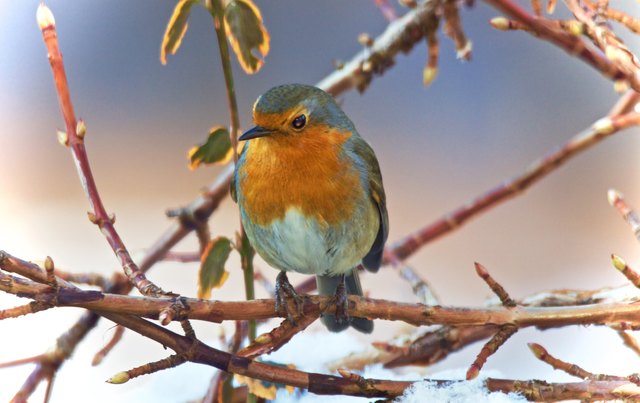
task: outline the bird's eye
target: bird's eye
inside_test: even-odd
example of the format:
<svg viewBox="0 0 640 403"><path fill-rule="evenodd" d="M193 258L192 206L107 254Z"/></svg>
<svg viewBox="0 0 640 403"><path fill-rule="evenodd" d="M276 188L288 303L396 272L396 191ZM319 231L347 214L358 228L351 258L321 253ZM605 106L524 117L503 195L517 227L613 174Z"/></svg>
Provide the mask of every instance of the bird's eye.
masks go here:
<svg viewBox="0 0 640 403"><path fill-rule="evenodd" d="M303 128L306 124L306 116L303 114L301 114L294 119L291 124L294 129L299 130Z"/></svg>

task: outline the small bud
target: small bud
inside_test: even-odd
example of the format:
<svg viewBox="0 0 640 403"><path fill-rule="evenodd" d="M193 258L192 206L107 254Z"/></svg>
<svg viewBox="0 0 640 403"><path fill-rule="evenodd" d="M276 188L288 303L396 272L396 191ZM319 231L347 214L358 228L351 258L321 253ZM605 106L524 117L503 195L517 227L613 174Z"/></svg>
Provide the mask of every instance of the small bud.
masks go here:
<svg viewBox="0 0 640 403"><path fill-rule="evenodd" d="M358 42L362 45L366 47L370 47L372 46L374 41L372 37L369 34L365 33L361 33L358 37Z"/></svg>
<svg viewBox="0 0 640 403"><path fill-rule="evenodd" d="M467 41L462 48L457 49L456 55L458 59L462 59L468 62L471 58L472 50L472 42L468 40Z"/></svg>
<svg viewBox="0 0 640 403"><path fill-rule="evenodd" d="M68 146L69 144L67 132L59 130L57 132L57 138L59 143L64 146Z"/></svg>
<svg viewBox="0 0 640 403"><path fill-rule="evenodd" d="M568 30L568 32L575 36L579 36L583 34L584 32L584 24L581 22L575 20L571 20L567 22L566 26Z"/></svg>
<svg viewBox="0 0 640 403"><path fill-rule="evenodd" d="M345 64L344 61L340 60L334 60L333 64L335 69L338 70L339 70L343 69Z"/></svg>
<svg viewBox="0 0 640 403"><path fill-rule="evenodd" d="M489 276L489 274L485 267L481 264L477 262L474 262L475 269L478 276L484 279L488 278Z"/></svg>
<svg viewBox="0 0 640 403"><path fill-rule="evenodd" d="M528 343L528 346L532 352L536 357L537 358L542 360L543 359L548 355L548 353L545 348L540 345L536 343Z"/></svg>
<svg viewBox="0 0 640 403"><path fill-rule="evenodd" d="M413 9L417 7L417 3L416 0L399 0L399 4L403 6L408 8Z"/></svg>
<svg viewBox="0 0 640 403"><path fill-rule="evenodd" d="M45 259L44 264L45 270L48 272L53 272L54 270L54 263L51 257L49 256L48 255Z"/></svg>
<svg viewBox="0 0 640 403"><path fill-rule="evenodd" d="M593 124L592 127L598 134L609 134L613 132L615 128L611 119L607 117L600 119Z"/></svg>
<svg viewBox="0 0 640 403"><path fill-rule="evenodd" d="M617 47L609 45L605 47L605 54L608 59L613 62L616 62L620 60L621 56L620 51Z"/></svg>
<svg viewBox="0 0 640 403"><path fill-rule="evenodd" d="M78 121L76 127L76 132L77 136L81 139L84 139L86 132L86 126L85 122L81 119L79 120Z"/></svg>
<svg viewBox="0 0 640 403"><path fill-rule="evenodd" d="M270 334L266 333L258 336L253 341L259 344L266 344L272 341L272 338Z"/></svg>
<svg viewBox="0 0 640 403"><path fill-rule="evenodd" d="M474 362L467 371L466 376L466 380L472 380L478 377L479 373L479 369L477 365Z"/></svg>
<svg viewBox="0 0 640 403"><path fill-rule="evenodd" d="M110 220L111 224L114 224L115 223L116 219L115 213L113 213L109 215L109 222Z"/></svg>
<svg viewBox="0 0 640 403"><path fill-rule="evenodd" d="M626 262L620 257L614 254L611 255L612 262L614 266L617 270L622 271L627 267Z"/></svg>
<svg viewBox="0 0 640 403"><path fill-rule="evenodd" d="M38 7L36 15L37 22L41 30L43 30L51 26L55 26L55 20L53 15L50 9L42 2Z"/></svg>
<svg viewBox="0 0 640 403"><path fill-rule="evenodd" d="M373 67L371 62L369 61L365 61L362 65L362 71L365 73L369 73L372 71Z"/></svg>
<svg viewBox="0 0 640 403"><path fill-rule="evenodd" d="M423 84L426 88L427 87L431 84L436 77L438 72L438 68L436 67L430 67L428 66L424 68L423 73Z"/></svg>
<svg viewBox="0 0 640 403"><path fill-rule="evenodd" d="M618 80L614 80L614 91L618 93L622 93L628 90L629 89L629 85L627 81L622 79Z"/></svg>
<svg viewBox="0 0 640 403"><path fill-rule="evenodd" d="M547 14L553 14L555 10L556 6L556 1L554 0L548 0L546 10Z"/></svg>
<svg viewBox="0 0 640 403"><path fill-rule="evenodd" d="M619 200L624 197L621 193L614 189L609 189L607 193L607 195L608 203L612 206L614 206L618 200Z"/></svg>
<svg viewBox="0 0 640 403"><path fill-rule="evenodd" d="M352 375L352 373L347 370L342 368L338 368L337 371L343 378L350 378Z"/></svg>
<svg viewBox="0 0 640 403"><path fill-rule="evenodd" d="M129 381L130 379L130 375L126 372L120 372L114 375L106 381L107 383L116 384L123 384Z"/></svg>
<svg viewBox="0 0 640 403"><path fill-rule="evenodd" d="M88 211L90 212L87 212L87 215L90 222L97 225L98 224L98 220L96 215L92 212Z"/></svg>
<svg viewBox="0 0 640 403"><path fill-rule="evenodd" d="M504 17L495 17L490 20L490 25L494 28L498 30L505 31L509 29L510 25L510 23L508 19Z"/></svg>

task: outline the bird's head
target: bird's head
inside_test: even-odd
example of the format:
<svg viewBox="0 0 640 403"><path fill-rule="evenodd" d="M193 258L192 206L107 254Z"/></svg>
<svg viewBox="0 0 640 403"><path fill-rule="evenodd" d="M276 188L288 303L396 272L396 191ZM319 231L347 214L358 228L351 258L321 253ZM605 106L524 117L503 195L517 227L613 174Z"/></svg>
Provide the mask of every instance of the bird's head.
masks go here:
<svg viewBox="0 0 640 403"><path fill-rule="evenodd" d="M350 131L354 128L351 122L338 105L333 97L322 90L312 86L297 84L287 84L272 88L258 98L253 107L253 119L256 126L244 133L238 140L248 140L259 137L298 136L315 136L329 133L333 129L340 131Z"/></svg>

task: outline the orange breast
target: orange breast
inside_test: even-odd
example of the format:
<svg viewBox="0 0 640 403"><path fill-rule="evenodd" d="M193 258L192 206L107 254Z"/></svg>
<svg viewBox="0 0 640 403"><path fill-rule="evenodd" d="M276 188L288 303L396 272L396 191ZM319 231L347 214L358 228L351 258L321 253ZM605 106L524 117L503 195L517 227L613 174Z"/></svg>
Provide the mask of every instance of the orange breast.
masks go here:
<svg viewBox="0 0 640 403"><path fill-rule="evenodd" d="M239 184L244 201L243 205L246 212L254 224L265 226L275 220L283 218L287 210L292 207L298 208L304 215L315 218L320 225L325 226L340 222L351 214L357 201L362 198L359 174L348 159L340 153L340 148L352 133L335 131L318 133L308 132L298 135L276 135L250 140Z"/></svg>

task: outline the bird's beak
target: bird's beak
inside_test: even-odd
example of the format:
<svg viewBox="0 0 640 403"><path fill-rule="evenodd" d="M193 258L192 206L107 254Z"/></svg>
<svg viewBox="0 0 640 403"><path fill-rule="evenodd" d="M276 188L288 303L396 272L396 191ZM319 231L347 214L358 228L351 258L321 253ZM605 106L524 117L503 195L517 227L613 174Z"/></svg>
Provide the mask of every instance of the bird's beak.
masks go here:
<svg viewBox="0 0 640 403"><path fill-rule="evenodd" d="M244 133L239 137L239 140L242 141L248 140L269 135L274 131L260 126L255 126Z"/></svg>

